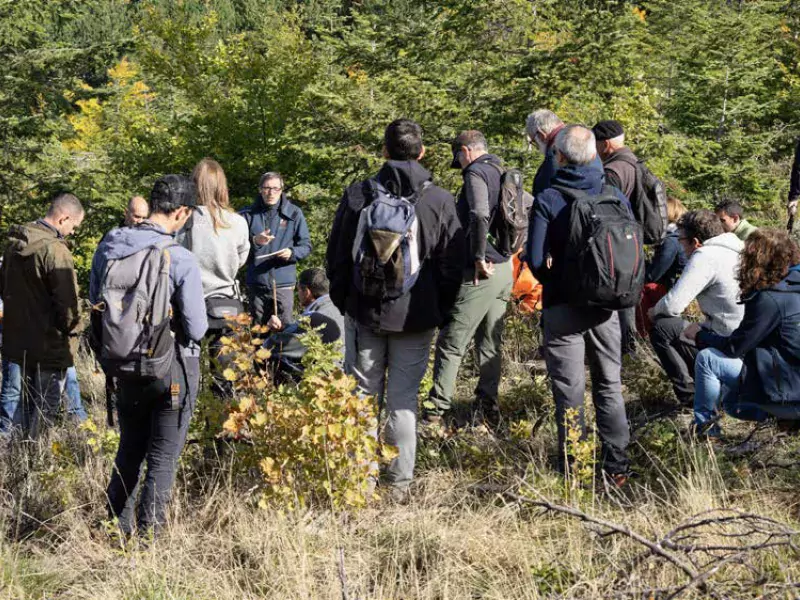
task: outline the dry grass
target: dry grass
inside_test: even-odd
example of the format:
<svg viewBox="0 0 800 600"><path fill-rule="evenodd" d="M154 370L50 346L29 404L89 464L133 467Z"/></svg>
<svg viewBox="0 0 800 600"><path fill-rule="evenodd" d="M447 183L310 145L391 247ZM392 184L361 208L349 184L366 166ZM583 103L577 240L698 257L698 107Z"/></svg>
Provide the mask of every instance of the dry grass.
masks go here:
<svg viewBox="0 0 800 600"><path fill-rule="evenodd" d="M632 448L642 475L622 494L593 489L568 489L546 464L554 449L553 426L540 385L526 385L517 372L505 404L515 423L496 438L480 430L445 439L429 439L420 444L419 479L410 506L381 503L352 516L319 509L298 515L256 509L251 480L232 467L232 452L211 456L198 445L189 446L182 462L169 528L157 540L122 547L105 518L103 500L112 454L102 436L64 424L45 442L4 452L0 472L0 599L174 599L239 598L321 599L368 598L468 599L659 597L646 591L686 584L687 576L663 559L642 556L643 547L623 535L598 535L600 529L563 514L543 511L494 492L505 487L535 489L528 495L571 506L589 515L626 526L654 541L691 515L711 509L738 508L797 526L800 468L795 463L800 443L793 437L777 438L770 427L752 437L764 446L739 456L735 445L751 430L745 425L732 429L728 447L718 448L682 438L675 421L662 421L640 428ZM710 580L721 597L760 597L800 579L800 556L785 547L749 552L741 561L725 564ZM102 398L101 380L93 380L87 395ZM523 424L545 419L532 438ZM678 597L705 597L707 593L692 587ZM98 401L92 408L96 422L103 423L103 408ZM708 539L725 540L721 531L709 534ZM788 589L773 597L797 597ZM702 570L703 558L697 555L697 568Z"/></svg>

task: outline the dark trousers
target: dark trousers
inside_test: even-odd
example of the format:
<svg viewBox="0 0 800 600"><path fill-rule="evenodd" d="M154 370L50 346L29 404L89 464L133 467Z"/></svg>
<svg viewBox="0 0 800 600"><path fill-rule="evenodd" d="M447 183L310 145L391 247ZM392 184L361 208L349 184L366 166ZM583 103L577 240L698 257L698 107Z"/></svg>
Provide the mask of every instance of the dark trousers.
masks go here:
<svg viewBox="0 0 800 600"><path fill-rule="evenodd" d="M690 324L679 317L660 317L655 320L650 335L650 340L662 366L671 382L676 396L679 402L689 406L693 405L695 388L693 376L695 368L695 363L698 351L695 345L684 340L680 337L683 330Z"/></svg>
<svg viewBox="0 0 800 600"><path fill-rule="evenodd" d="M165 523L167 508L175 478L178 459L185 442L198 391L200 371L198 358L181 358L173 368L179 388L177 402L174 406L170 387L174 380L171 374L164 379L149 382L120 380L117 405L120 433L120 442L107 492L110 516L119 518L120 528L126 533L132 533L134 526L134 511L139 532L156 531ZM146 463L146 473L140 483L141 466Z"/></svg>
<svg viewBox="0 0 800 600"><path fill-rule="evenodd" d="M637 339L636 316L636 306L630 308L617 311L620 322L622 355L633 354L636 348Z"/></svg>
<svg viewBox="0 0 800 600"><path fill-rule="evenodd" d="M544 327L546 350L546 362L556 407L560 464L562 468L568 459L567 426L578 426L581 439L585 439L588 433L584 418L584 396L586 389L584 360L587 355L592 383L592 399L595 407L597 427L602 446L601 463L606 471L613 474L626 472L630 466L626 451L630 436L622 393L621 378L620 324L617 312L588 308L578 308L567 305L558 305L544 309ZM574 414L574 420L569 418L568 411Z"/></svg>
<svg viewBox="0 0 800 600"><path fill-rule="evenodd" d="M20 404L14 416L14 425L20 427L23 437L30 439L36 439L43 430L51 426L59 416L62 396L65 390L66 378L66 369L43 369L37 365L25 369L21 393Z"/></svg>
<svg viewBox="0 0 800 600"><path fill-rule="evenodd" d="M259 325L265 325L271 316L276 313L283 325L293 322L294 287L278 287L273 295L273 288L261 286L248 286L248 292L250 307L250 311L254 324ZM277 297L277 313L274 311L275 297Z"/></svg>

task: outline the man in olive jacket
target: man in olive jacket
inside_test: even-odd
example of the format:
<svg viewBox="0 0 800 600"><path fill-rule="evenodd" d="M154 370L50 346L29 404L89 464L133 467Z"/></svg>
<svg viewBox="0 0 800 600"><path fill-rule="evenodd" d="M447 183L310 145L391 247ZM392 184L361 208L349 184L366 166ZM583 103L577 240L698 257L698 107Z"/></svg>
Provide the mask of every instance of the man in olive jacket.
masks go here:
<svg viewBox="0 0 800 600"><path fill-rule="evenodd" d="M67 371L74 364L69 340L79 326L78 288L72 257L65 240L83 222L84 210L79 200L72 194L62 193L55 196L45 217L34 222L11 228L0 274L0 291L4 304L4 357L22 367L25 375L21 405L15 417L16 425L21 427L24 437L37 438L43 418L47 426L58 413Z"/></svg>

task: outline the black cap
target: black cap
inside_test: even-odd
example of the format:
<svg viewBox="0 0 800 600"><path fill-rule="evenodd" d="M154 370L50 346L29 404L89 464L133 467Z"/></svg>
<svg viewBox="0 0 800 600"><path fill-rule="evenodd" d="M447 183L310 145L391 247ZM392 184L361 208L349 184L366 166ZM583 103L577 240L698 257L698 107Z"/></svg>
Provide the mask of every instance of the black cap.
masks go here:
<svg viewBox="0 0 800 600"><path fill-rule="evenodd" d="M188 177L181 175L169 174L160 178L155 182L150 195L151 204L178 204L182 206L193 207L197 206L197 191L195 183Z"/></svg>
<svg viewBox="0 0 800 600"><path fill-rule="evenodd" d="M622 125L619 121L613 120L605 120L597 123L592 129L593 132L597 141L604 141L610 139L612 139L624 134L624 130Z"/></svg>
<svg viewBox="0 0 800 600"><path fill-rule="evenodd" d="M461 147L454 144L452 148L453 156L453 160L450 165L450 168L462 170L462 167L458 157L459 152Z"/></svg>

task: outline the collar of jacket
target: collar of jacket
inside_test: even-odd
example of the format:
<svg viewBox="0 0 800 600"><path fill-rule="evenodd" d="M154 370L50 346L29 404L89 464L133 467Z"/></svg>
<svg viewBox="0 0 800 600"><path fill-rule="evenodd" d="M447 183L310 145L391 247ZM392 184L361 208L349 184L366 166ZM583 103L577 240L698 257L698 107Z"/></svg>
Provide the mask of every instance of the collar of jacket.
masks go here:
<svg viewBox="0 0 800 600"><path fill-rule="evenodd" d="M499 166L501 162L500 158L493 154L487 152L486 154L482 155L476 159L472 161L469 165L462 169L462 175L465 175L470 168L479 164L483 163L492 162L496 162Z"/></svg>
<svg viewBox="0 0 800 600"><path fill-rule="evenodd" d="M42 226L46 228L55 234L58 239L64 239L64 238L57 229L43 219L38 219L35 223Z"/></svg>
<svg viewBox="0 0 800 600"><path fill-rule="evenodd" d="M555 140L557 135L566 125L562 124L557 126L548 134L546 142L547 142L547 150L550 150Z"/></svg>
<svg viewBox="0 0 800 600"><path fill-rule="evenodd" d="M288 220L292 220L292 217L286 207L289 202L289 200L283 191L277 205L277 210L282 217ZM267 205L264 201L262 196L258 193L254 203L258 212L263 213L271 209L271 205Z"/></svg>

